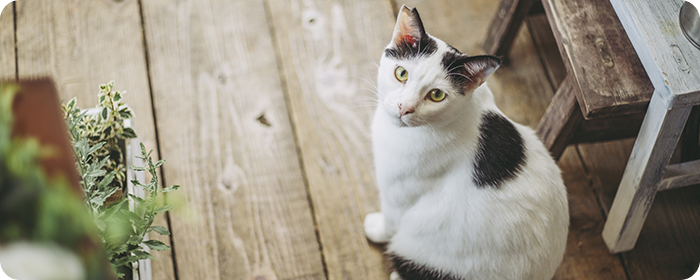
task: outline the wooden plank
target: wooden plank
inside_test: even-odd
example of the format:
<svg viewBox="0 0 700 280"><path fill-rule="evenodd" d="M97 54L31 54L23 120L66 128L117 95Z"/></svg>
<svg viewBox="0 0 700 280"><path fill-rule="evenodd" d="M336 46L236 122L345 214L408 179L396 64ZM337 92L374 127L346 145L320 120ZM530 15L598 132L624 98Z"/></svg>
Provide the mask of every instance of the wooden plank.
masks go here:
<svg viewBox="0 0 700 280"><path fill-rule="evenodd" d="M569 73L573 73L581 90L577 98L583 114L586 119L610 116L614 115L643 113L650 99L653 88L643 68L608 0L544 0L543 4L559 46L561 54L565 61L569 61Z"/></svg>
<svg viewBox="0 0 700 280"><path fill-rule="evenodd" d="M574 91L578 90L578 86L575 83L573 77L567 77L559 88L538 126L536 132L547 148L554 159L558 160L566 148L574 140L573 135L580 127L583 121L583 117L577 103Z"/></svg>
<svg viewBox="0 0 700 280"><path fill-rule="evenodd" d="M632 148L636 139L624 139L626 140L580 144L577 145L584 165L590 178L594 192L597 194L603 213L607 216L624 171L631 153Z"/></svg>
<svg viewBox="0 0 700 280"><path fill-rule="evenodd" d="M646 70L655 86L672 107L683 107L700 103L700 75L697 71L691 69L700 69L700 53L683 35L678 22L680 9L685 0L649 1L612 0L611 2Z"/></svg>
<svg viewBox="0 0 700 280"><path fill-rule="evenodd" d="M388 279L389 272L380 247L370 246L364 235L363 220L366 214L379 210L379 201L374 178L373 162L369 128L374 105L370 100L375 97L374 90L376 65L385 45L389 42L394 25L394 16L389 2L367 0L339 3L331 1L286 1L274 0L269 2L270 18L275 30L275 38L287 88L287 92L312 200L329 279Z"/></svg>
<svg viewBox="0 0 700 280"><path fill-rule="evenodd" d="M161 143L161 151L168 162L164 167L165 181L181 183L187 210L176 210L171 215L178 279L325 279L322 261L292 128L286 106L263 1L180 1L154 0L142 2L155 106L160 138L168 140Z"/></svg>
<svg viewBox="0 0 700 280"><path fill-rule="evenodd" d="M687 107L668 110L661 96L655 94L650 102L649 108L641 128L611 209L603 233L603 238L610 249L614 253L627 251L633 248L655 196L666 166L669 162L692 107Z"/></svg>
<svg viewBox="0 0 700 280"><path fill-rule="evenodd" d="M0 18L0 81L16 81L15 48L14 16L14 3L10 3L1 11Z"/></svg>
<svg viewBox="0 0 700 280"><path fill-rule="evenodd" d="M18 73L21 80L47 76L53 78L61 98L66 100L77 96L80 108L88 108L97 105L98 85L112 80L116 81L115 89L128 91L124 96L125 102L131 106L135 114L134 125L140 139L148 149L156 149L156 139L150 95L138 2L134 0L122 1L80 1L58 0L25 0L15 2L16 8ZM164 279L173 279L171 253L166 251L153 253L160 260L153 262L154 277ZM155 222L159 225L167 227L165 219L161 217ZM169 244L171 239L167 236L155 238ZM153 158L159 158L156 152Z"/></svg>
<svg viewBox="0 0 700 280"><path fill-rule="evenodd" d="M575 146L570 146L563 155L558 164L561 169L569 197L570 225L566 251L563 261L553 279L589 279L593 280L604 279L627 279L620 258L609 254L606 246L599 235L604 222L604 217L599 208L595 192L589 186L589 179Z"/></svg>
<svg viewBox="0 0 700 280"><path fill-rule="evenodd" d="M680 161L684 162L693 160L700 159L700 105L693 106L693 108L688 119L679 143L680 157Z"/></svg>
<svg viewBox="0 0 700 280"><path fill-rule="evenodd" d="M669 165L666 170L664 177L660 184L659 183L658 191L662 191L682 187L693 185L700 184L700 160L695 160L697 161L686 162L678 164Z"/></svg>
<svg viewBox="0 0 700 280"><path fill-rule="evenodd" d="M490 24L484 46L485 53L506 58L508 55L516 36L519 34L520 27L526 15L528 15L534 0L502 0L496 14L494 14Z"/></svg>
<svg viewBox="0 0 700 280"><path fill-rule="evenodd" d="M624 264L631 279L687 279L696 270L700 261L700 241L697 237L697 232L700 232L700 205L696 202L700 194L700 187L688 187L658 193L647 217L634 249L621 255ZM628 140L579 145L579 150L585 167L588 172L592 186L606 212L609 209L622 176L628 159L634 144L634 138Z"/></svg>
<svg viewBox="0 0 700 280"><path fill-rule="evenodd" d="M573 140L574 143L584 143L605 141L636 137L642 124L644 118L644 114L632 114L593 119L584 121L578 130L574 133Z"/></svg>
<svg viewBox="0 0 700 280"><path fill-rule="evenodd" d="M538 52L544 66L552 88L556 90L561 84L567 76L567 70L561 56L557 51L557 43L550 26L546 14L542 13L540 14L530 15L525 20L528 29L532 35L532 39ZM543 7L539 2L532 7Z"/></svg>

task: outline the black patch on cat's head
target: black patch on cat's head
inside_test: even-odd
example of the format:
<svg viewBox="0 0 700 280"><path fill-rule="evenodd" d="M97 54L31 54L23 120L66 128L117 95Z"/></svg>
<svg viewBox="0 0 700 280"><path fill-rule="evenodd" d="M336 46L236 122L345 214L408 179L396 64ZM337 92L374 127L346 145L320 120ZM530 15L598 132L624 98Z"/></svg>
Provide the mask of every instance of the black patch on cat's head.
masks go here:
<svg viewBox="0 0 700 280"><path fill-rule="evenodd" d="M466 88L469 85L479 79L484 79L490 75L499 66L501 62L497 57L488 55L472 56L468 56L460 52L452 47L453 51L448 51L444 53L441 63L447 74L448 79L452 82L455 88L462 89ZM462 91L458 92L463 95L466 94Z"/></svg>
<svg viewBox="0 0 700 280"><path fill-rule="evenodd" d="M451 274L421 265L394 254L390 254L389 257L393 264L397 272L403 280L461 280L461 279L452 275Z"/></svg>
<svg viewBox="0 0 700 280"><path fill-rule="evenodd" d="M419 29L419 38L411 38L413 39L418 39L414 41L408 40L401 40L393 47L385 49L385 56L403 60L415 58L415 57L431 55L437 51L437 42L428 35L425 30L417 10L414 8L410 10L410 17L415 21L416 25ZM402 7L403 10L406 7Z"/></svg>
<svg viewBox="0 0 700 280"><path fill-rule="evenodd" d="M482 118L482 122L480 126L480 134L477 153L474 162L473 182L480 188L490 187L495 188L499 188L504 181L513 178L520 172L525 161L525 149L523 140L520 134L511 122L503 116L494 112L486 112Z"/></svg>

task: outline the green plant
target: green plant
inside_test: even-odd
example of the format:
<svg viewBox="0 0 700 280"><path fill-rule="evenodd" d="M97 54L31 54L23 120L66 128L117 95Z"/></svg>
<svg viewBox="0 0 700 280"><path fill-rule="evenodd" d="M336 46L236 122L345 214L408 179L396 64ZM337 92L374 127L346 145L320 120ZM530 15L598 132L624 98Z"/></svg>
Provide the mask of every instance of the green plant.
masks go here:
<svg viewBox="0 0 700 280"><path fill-rule="evenodd" d="M130 270L134 262L144 259L155 259L152 255L145 251L143 245L155 250L170 250L169 246L157 240L145 240L146 234L152 231L162 235L170 235L166 228L152 225L157 214L170 210L171 206L162 204L158 194L179 189L178 185L160 189L157 170L165 161L161 160L153 164L151 156L152 150L147 152L145 146L141 143L141 155L136 157L145 160L146 166L131 166L134 171L148 171L152 179L147 183L131 180L133 185L144 189L148 194L144 199L131 194L117 198L115 204L105 205L107 200L120 190L125 191L126 180L122 148L124 140L137 137L132 128L124 127L124 121L134 116L131 111L122 101L122 92L112 90L114 82L100 86L99 103L95 114L90 114L77 107L75 98L69 101L63 108L77 160L77 165L81 179L81 184L86 196L86 203L97 227L102 242L117 276L121 278Z"/></svg>

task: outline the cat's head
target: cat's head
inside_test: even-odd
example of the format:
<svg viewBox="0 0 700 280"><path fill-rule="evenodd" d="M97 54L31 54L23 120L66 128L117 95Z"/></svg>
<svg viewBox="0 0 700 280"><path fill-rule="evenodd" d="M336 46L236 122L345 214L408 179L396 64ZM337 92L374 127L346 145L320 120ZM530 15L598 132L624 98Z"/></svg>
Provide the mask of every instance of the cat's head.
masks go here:
<svg viewBox="0 0 700 280"><path fill-rule="evenodd" d="M378 75L378 86L380 98L380 106L388 113L398 126L420 126L425 125L442 126L459 117L470 101L473 91L481 85L500 65L500 60L493 56L468 56L442 41L426 33L417 10L408 8L404 5L399 12L392 39L381 58Z"/></svg>

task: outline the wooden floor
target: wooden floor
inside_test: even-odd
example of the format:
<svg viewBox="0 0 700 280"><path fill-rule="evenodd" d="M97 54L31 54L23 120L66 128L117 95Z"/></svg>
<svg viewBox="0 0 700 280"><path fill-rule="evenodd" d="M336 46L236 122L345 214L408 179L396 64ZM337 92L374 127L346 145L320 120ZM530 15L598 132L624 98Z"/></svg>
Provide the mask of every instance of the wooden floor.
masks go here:
<svg viewBox="0 0 700 280"><path fill-rule="evenodd" d="M158 261L153 263L153 279L252 279L256 280L327 279L388 280L388 264L379 247L369 244L363 235L362 222L365 214L380 210L374 179L369 126L373 107L371 100L378 59L392 32L398 3L384 0L20 0L4 9L0 21L0 79L9 80L46 76L54 78L62 98L79 97L82 108L96 105L97 84L116 79L116 88L129 91L125 98L136 112L136 128L141 140L167 161L162 170L165 184L182 184L179 194L166 198L179 207L157 222L171 230L173 237L158 238L172 245L173 252L157 253ZM569 146L560 162L570 197L571 225L566 256L555 279L683 279L690 276L700 264L700 188L675 189L658 195L634 251L610 256L599 236L634 140L614 142ZM512 51L510 64L499 69L489 82L500 108L514 120L535 128L553 93L552 82L541 62L557 52L552 45L541 60L528 29L523 27ZM480 54L488 23L499 2L491 0L430 0L405 3L418 7L428 32L471 54Z"/></svg>

